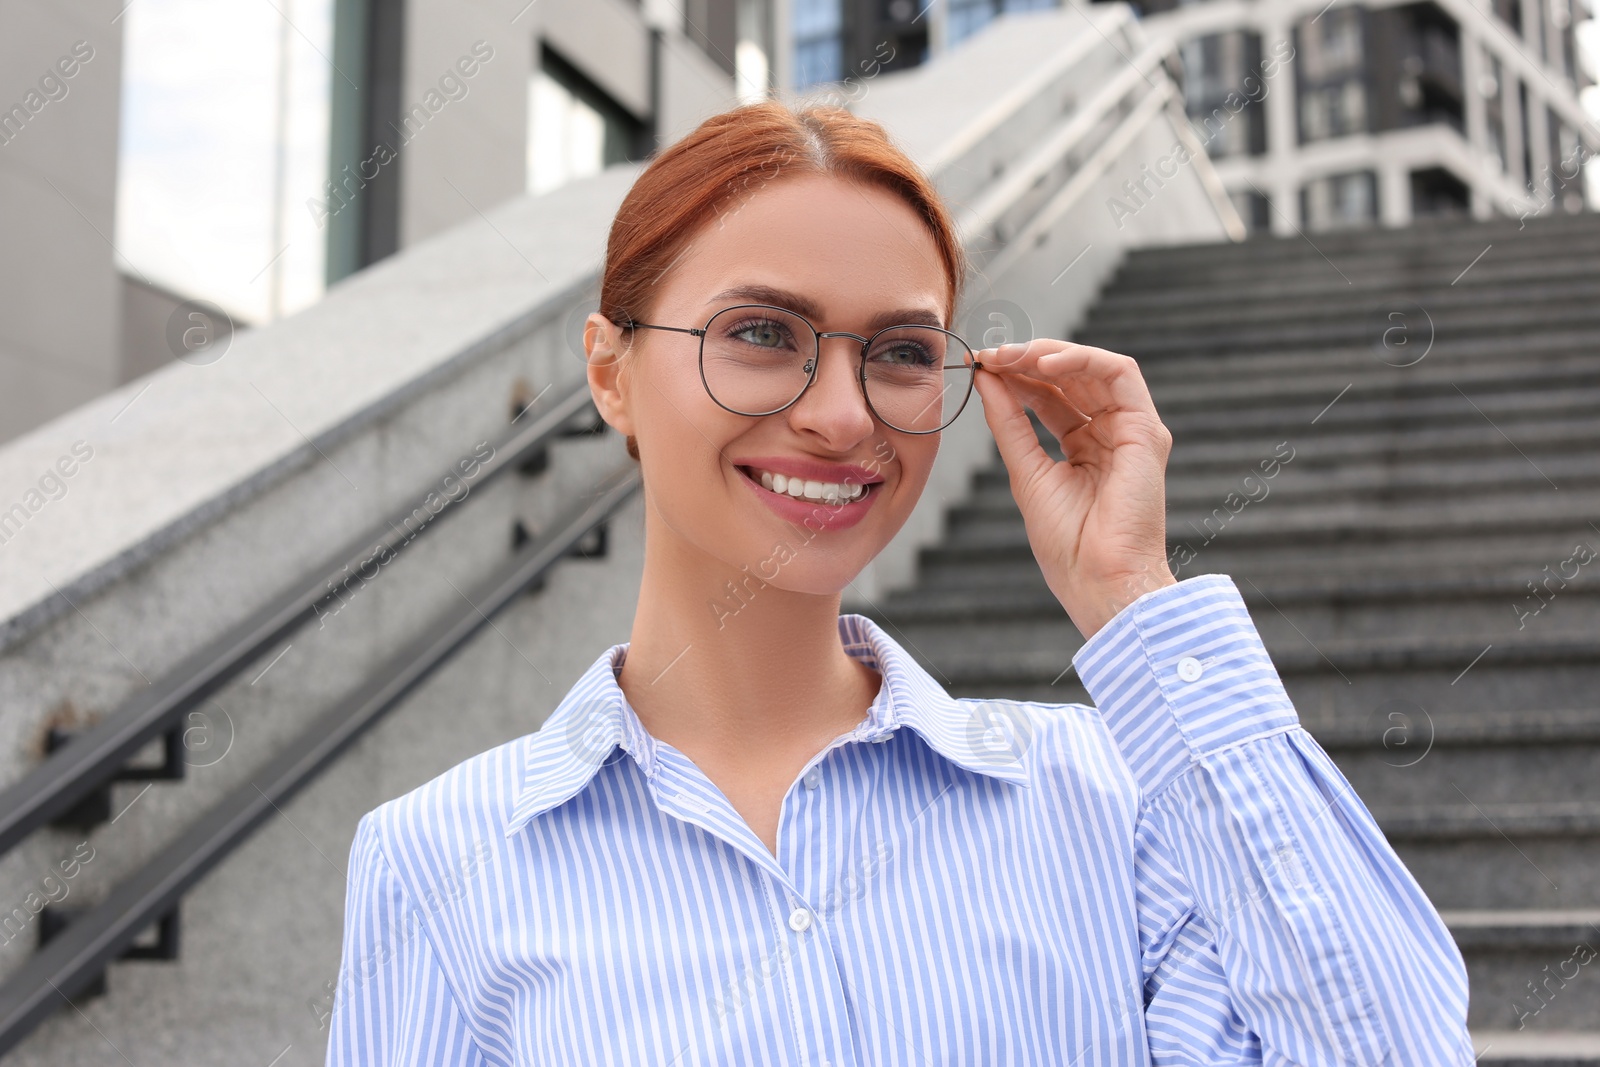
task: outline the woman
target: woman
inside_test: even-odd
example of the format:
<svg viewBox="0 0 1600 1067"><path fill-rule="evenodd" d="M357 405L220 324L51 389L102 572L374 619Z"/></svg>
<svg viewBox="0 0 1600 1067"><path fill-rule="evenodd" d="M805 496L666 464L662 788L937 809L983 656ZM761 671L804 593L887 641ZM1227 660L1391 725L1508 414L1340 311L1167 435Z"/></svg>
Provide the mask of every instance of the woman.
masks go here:
<svg viewBox="0 0 1600 1067"><path fill-rule="evenodd" d="M363 817L352 850L344 955L328 1064L1471 1064L1464 965L1443 923L1340 773L1300 725L1230 578L1211 574L1176 583L1166 563L1163 476L1170 440L1132 358L1051 338L970 354L949 334L967 265L938 194L877 126L834 107L800 111L769 101L717 115L652 161L617 212L607 250L600 309L585 325L589 381L597 407L644 469L646 564L631 639L602 653L540 730L476 757ZM840 594L902 526L927 481L944 425L975 384L1043 575L1087 643L1071 659L1098 707L951 698L882 627L840 609ZM1068 461L1056 462L1039 446L1025 406L1061 439ZM910 403L930 372L957 401Z"/></svg>

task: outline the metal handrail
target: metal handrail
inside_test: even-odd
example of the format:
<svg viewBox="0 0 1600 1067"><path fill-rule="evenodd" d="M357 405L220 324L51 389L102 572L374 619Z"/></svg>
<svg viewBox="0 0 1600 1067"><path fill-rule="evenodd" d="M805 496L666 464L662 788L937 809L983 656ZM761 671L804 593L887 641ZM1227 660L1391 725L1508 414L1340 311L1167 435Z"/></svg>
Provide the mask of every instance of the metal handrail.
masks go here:
<svg viewBox="0 0 1600 1067"><path fill-rule="evenodd" d="M1107 7L1092 10L1085 7L1073 9L1099 32L1081 34L1047 61L1017 77L1014 83L976 119L956 134L925 162L925 170L936 177L1009 121L1047 87L1073 70L1082 59L1135 19L1132 8ZM1107 24L1095 26L1096 18Z"/></svg>
<svg viewBox="0 0 1600 1067"><path fill-rule="evenodd" d="M526 543L507 563L463 598L465 604L439 614L428 629L305 728L273 758L96 905L79 915L0 986L0 1056L14 1047L48 1015L95 980L107 964L119 958L142 931L172 911L182 896L244 841L272 813L334 761L352 743L444 663L499 612L563 558L632 496L642 483L639 468L631 459L603 479L595 492L559 517L547 532Z"/></svg>
<svg viewBox="0 0 1600 1067"><path fill-rule="evenodd" d="M470 478L453 469L447 473L469 486L460 497L443 496L445 504L418 525L411 520L426 506L413 505L384 519L302 576L265 605L119 705L100 722L78 734L0 794L0 855L110 781L142 746L179 726L184 712L204 700L288 634L308 622L337 595L328 579L393 557L406 543L444 517L456 513L471 490L527 462L542 452L576 415L593 405L588 383L580 381L543 413L510 430Z"/></svg>
<svg viewBox="0 0 1600 1067"><path fill-rule="evenodd" d="M1001 276L1034 247L1040 240L1114 163L1117 157L1147 125L1165 111L1178 91L1171 81L1163 80L1143 95L1117 126L1078 168L1073 175L1019 230L985 267L992 276ZM1240 240L1245 236L1243 224L1231 202L1224 197L1220 202L1216 198L1221 188L1206 184L1206 192L1222 215L1231 239ZM1177 125L1178 135L1188 145L1196 141L1183 122ZM1211 165L1203 154L1194 158L1193 165L1203 173Z"/></svg>

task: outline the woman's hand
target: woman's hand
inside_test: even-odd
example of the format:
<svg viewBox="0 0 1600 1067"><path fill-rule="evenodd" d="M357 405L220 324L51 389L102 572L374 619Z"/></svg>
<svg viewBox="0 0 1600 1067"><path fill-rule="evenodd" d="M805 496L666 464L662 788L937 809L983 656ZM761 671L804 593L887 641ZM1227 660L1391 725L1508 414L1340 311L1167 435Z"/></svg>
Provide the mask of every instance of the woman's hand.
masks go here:
<svg viewBox="0 0 1600 1067"><path fill-rule="evenodd" d="M1011 489L1023 515L1028 538L1047 583L1086 640L1142 593L1176 583L1166 559L1164 478L1172 437L1158 416L1135 359L1110 351L1046 337L976 353L983 365L974 382L1009 475ZM1043 425L1059 439L1066 461L1055 461L1041 445L1023 405L1035 411Z"/></svg>

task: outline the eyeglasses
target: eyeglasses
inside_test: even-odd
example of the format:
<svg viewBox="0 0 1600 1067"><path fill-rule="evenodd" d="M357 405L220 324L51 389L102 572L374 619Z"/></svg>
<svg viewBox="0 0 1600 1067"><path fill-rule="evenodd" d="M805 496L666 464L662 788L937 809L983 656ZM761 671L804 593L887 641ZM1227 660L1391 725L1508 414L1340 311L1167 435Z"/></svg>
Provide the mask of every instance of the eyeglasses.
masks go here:
<svg viewBox="0 0 1600 1067"><path fill-rule="evenodd" d="M721 407L736 414L757 417L778 413L795 403L816 378L822 337L849 337L861 343L859 381L870 410L888 427L904 433L923 434L938 432L951 424L963 409L971 393L976 371L982 365L959 336L937 327L910 323L886 327L867 337L845 331L820 332L800 314L771 304L741 304L718 311L700 330L627 321L622 328L658 329L690 334L700 338L699 369L707 394Z"/></svg>

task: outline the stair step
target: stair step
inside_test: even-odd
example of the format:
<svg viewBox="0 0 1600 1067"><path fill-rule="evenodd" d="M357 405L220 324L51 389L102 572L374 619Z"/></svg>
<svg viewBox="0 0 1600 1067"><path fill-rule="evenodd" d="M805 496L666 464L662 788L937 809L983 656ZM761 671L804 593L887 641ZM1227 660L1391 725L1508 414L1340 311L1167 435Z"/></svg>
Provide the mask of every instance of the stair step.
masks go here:
<svg viewBox="0 0 1600 1067"><path fill-rule="evenodd" d="M1447 910L1440 911L1457 944L1464 951L1539 950L1564 951L1581 942L1600 943L1600 909L1542 910Z"/></svg>
<svg viewBox="0 0 1600 1067"><path fill-rule="evenodd" d="M1554 455L1540 458L1537 471L1524 457L1514 455L1477 460L1408 459L1398 462L1371 461L1310 469L1295 468L1299 453L1288 463L1262 469L1259 464L1227 470L1204 469L1168 475L1166 490L1169 512L1182 505L1217 505L1230 492L1289 503L1320 502L1343 499L1378 501L1410 501L1471 493L1522 490L1542 494L1550 491L1545 476L1564 488L1600 487L1600 466L1590 456ZM988 468L975 474L970 498L959 507L964 511L1018 512L1007 471ZM1265 460L1275 458L1269 449Z"/></svg>
<svg viewBox="0 0 1600 1067"><path fill-rule="evenodd" d="M1387 284L1397 289L1418 286L1450 286L1487 242L1474 246L1470 244L1431 255L1382 253L1288 259L1279 263L1217 262L1166 266L1131 260L1113 277L1112 286L1117 293L1158 289L1194 292L1208 290L1229 301L1260 286L1281 283L1321 284L1330 294L1350 290L1358 278L1366 284ZM1517 246L1502 245L1500 256L1486 256L1470 267L1471 286L1480 287L1548 277L1552 270L1572 270L1595 258L1595 240L1589 238L1566 245L1521 245L1522 255L1507 251Z"/></svg>
<svg viewBox="0 0 1600 1067"><path fill-rule="evenodd" d="M1550 418L1591 419L1600 412L1600 387L1576 383L1555 391L1500 391L1484 386L1405 398L1370 398L1346 406L1337 389L1281 406L1227 408L1216 404L1208 409L1183 411L1161 416L1179 443L1195 434L1211 439L1261 434L1307 441L1329 434L1361 428L1410 433L1424 427L1489 424L1515 441L1520 438L1513 428L1521 421Z"/></svg>
<svg viewBox="0 0 1600 1067"><path fill-rule="evenodd" d="M1432 367L1447 366L1467 371L1485 368L1497 371L1512 385L1522 369L1590 358L1593 345L1593 336L1572 331L1527 337L1510 353L1502 340L1457 339L1435 344L1423 361L1397 367L1412 360L1388 355L1388 364L1379 358L1381 337L1373 337L1352 345L1317 344L1313 350L1287 347L1281 352L1265 351L1217 354L1203 360L1176 358L1145 358L1140 361L1142 374L1156 394L1183 386L1282 378L1312 373L1328 375L1344 372L1356 380L1380 374L1385 381L1404 382Z"/></svg>
<svg viewBox="0 0 1600 1067"><path fill-rule="evenodd" d="M1178 562L1186 565L1221 546L1237 551L1259 551L1280 557L1287 554L1316 571L1339 559L1373 567L1379 550L1436 547L1439 555L1465 559L1527 559L1556 564L1574 555L1581 538L1593 546L1597 532L1588 517L1595 513L1574 493L1512 501L1513 510L1495 511L1463 506L1430 514L1425 511L1372 508L1272 508L1265 504L1212 516L1175 514L1169 516L1168 541ZM964 522L954 516L945 543L922 550L921 559L932 567L1035 562L1026 532L1020 521ZM1398 554L1385 562L1398 566ZM1320 559L1305 558L1316 551Z"/></svg>
<svg viewBox="0 0 1600 1067"><path fill-rule="evenodd" d="M1190 413L1211 411L1221 402L1241 408L1293 407L1313 402L1325 407L1331 397L1338 396L1340 407L1448 400L1447 412L1464 404L1463 394L1471 398L1487 390L1495 396L1558 394L1574 388L1594 388L1600 381L1600 365L1592 354L1565 352L1512 368L1501 365L1426 360L1407 367L1388 366L1369 354L1366 366L1327 367L1322 360L1301 360L1293 372L1267 376L1253 372L1233 377L1215 374L1202 381L1150 381L1151 392L1164 421L1181 423Z"/></svg>
<svg viewBox="0 0 1600 1067"><path fill-rule="evenodd" d="M1181 328L1181 324L1147 322L1140 326L1075 331L1071 340L1144 358L1159 358L1172 355L1197 356L1213 352L1272 349L1298 343L1310 347L1332 344L1378 344L1384 335L1380 315L1390 309L1386 305L1383 313L1339 316L1304 316L1295 322L1229 323ZM1511 337L1600 329L1600 308L1567 303L1540 308L1492 307L1449 313L1428 311L1428 317L1436 343L1458 338ZM1424 322L1407 322L1408 330L1423 330Z"/></svg>
<svg viewBox="0 0 1600 1067"><path fill-rule="evenodd" d="M1468 817L1424 810L1394 817L1376 809L1372 813L1399 857L1440 911L1475 909L1600 909L1600 821L1594 812L1580 813L1506 811L1511 806L1482 803L1483 816L1472 822ZM1591 943L1600 947L1600 935Z"/></svg>
<svg viewBox="0 0 1600 1067"><path fill-rule="evenodd" d="M1568 1032L1533 1033L1524 1031L1472 1029L1472 1037L1477 1067L1600 1067L1600 1033Z"/></svg>
<svg viewBox="0 0 1600 1067"><path fill-rule="evenodd" d="M1270 264L1283 260L1313 260L1354 251L1451 249L1472 251L1492 242L1509 251L1523 245L1551 248L1568 241L1590 242L1600 233L1600 216L1593 212L1532 217L1526 219L1456 220L1417 220L1406 228L1385 228L1319 233L1313 247L1300 235L1253 234L1241 242L1199 242L1131 250L1124 264L1130 270L1153 264L1204 265L1228 261Z"/></svg>
<svg viewBox="0 0 1600 1067"><path fill-rule="evenodd" d="M1527 583L1541 576L1520 567L1498 572L1381 575L1349 580L1290 575L1235 580L1259 630L1268 612L1291 611L1302 628L1325 614L1334 615L1347 630L1354 630L1362 616L1386 614L1404 623L1407 607L1425 608L1453 618L1480 604L1500 605L1501 622L1515 629L1565 616L1563 597L1591 601L1600 591L1599 578L1581 574L1564 588L1541 592L1547 602L1530 617L1510 608L1533 614L1539 606L1529 601ZM1027 632L1050 633L1027 628L1065 620L1065 610L1036 571L1032 580L1014 585L985 584L967 588L925 585L884 598L869 614L882 624L944 626L960 631L974 624L1014 621ZM1459 625L1436 623L1429 632L1460 632Z"/></svg>
<svg viewBox="0 0 1600 1067"><path fill-rule="evenodd" d="M1337 501L1274 501L1270 483L1259 478L1249 483L1253 496L1246 496L1243 478L1226 492L1218 493L1202 506L1168 501L1167 520L1170 541L1212 540L1226 533L1248 529L1253 536L1275 538L1283 545L1332 540L1390 540L1443 534L1510 533L1532 530L1581 530L1600 515L1600 491L1574 485L1554 492L1546 482L1531 491L1525 487L1417 502L1367 499L1353 495ZM966 502L948 509L947 536L950 545L981 543L993 547L1027 542L1021 513L1014 501L993 505Z"/></svg>
<svg viewBox="0 0 1600 1067"><path fill-rule="evenodd" d="M1170 541L1169 566L1178 580L1209 573L1230 575L1241 590L1248 591L1250 582L1280 582L1294 579L1341 584L1374 580L1384 584L1403 581L1442 582L1459 573L1523 573L1526 581L1540 574L1544 566L1558 566L1572 555L1576 538L1586 534L1593 545L1593 531L1574 531L1570 538L1564 533L1459 540L1430 547L1427 541L1389 543L1378 553L1370 546L1324 546L1310 550L1295 547L1281 548L1220 535L1207 544L1198 539L1186 548ZM1037 562L1025 547L1000 553L936 546L922 551L922 587L949 596L993 587L1003 595L1038 585L1043 580ZM1259 586L1269 607L1276 602L1265 586Z"/></svg>
<svg viewBox="0 0 1600 1067"><path fill-rule="evenodd" d="M1592 300L1594 283L1592 265L1565 260L1537 279L1488 285L1462 283L1452 287L1443 279L1437 287L1424 287L1401 295L1390 286L1365 280L1331 293L1322 285L1270 284L1244 292L1224 305L1186 290L1129 291L1116 299L1097 302L1083 322L1082 332L1087 335L1134 326L1212 326L1230 322L1255 324L1294 321L1308 312L1318 317L1363 317L1378 309L1390 310L1400 301L1415 301L1434 313L1449 314L1456 311L1497 305L1522 307L1576 304ZM1149 320L1159 315L1157 324Z"/></svg>
<svg viewBox="0 0 1600 1067"><path fill-rule="evenodd" d="M1600 909L1526 910L1447 910L1440 912L1464 957L1470 981L1469 1028L1505 1027L1513 1033L1586 1032L1600 1039L1600 965Z"/></svg>
<svg viewBox="0 0 1600 1067"><path fill-rule="evenodd" d="M1290 444L1295 450L1292 464L1296 468L1340 466L1352 460L1401 462L1405 460L1458 459L1487 456L1508 457L1514 455L1531 463L1551 454L1592 453L1600 449L1600 420L1593 417L1539 417L1527 419L1497 418L1451 426L1429 426L1419 429L1400 424L1386 428L1356 427L1310 436L1295 430ZM1189 471L1220 468L1257 467L1261 460L1271 457L1290 419L1286 416L1281 424L1265 428L1255 438L1220 434L1176 440L1168 465L1168 481Z"/></svg>

